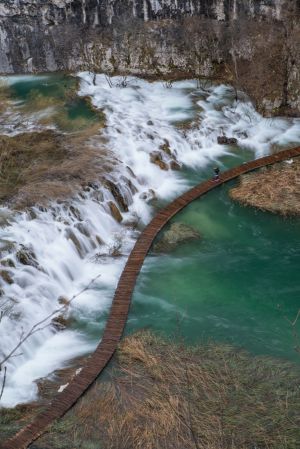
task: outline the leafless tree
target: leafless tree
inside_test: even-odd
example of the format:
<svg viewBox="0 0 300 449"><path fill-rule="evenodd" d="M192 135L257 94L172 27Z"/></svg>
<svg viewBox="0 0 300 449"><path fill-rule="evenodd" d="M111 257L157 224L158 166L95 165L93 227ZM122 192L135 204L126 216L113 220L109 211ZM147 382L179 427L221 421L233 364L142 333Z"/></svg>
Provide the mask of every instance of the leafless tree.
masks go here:
<svg viewBox="0 0 300 449"><path fill-rule="evenodd" d="M78 298L81 294L88 290L92 285L101 275L100 273L88 283L81 291L74 295L68 300L66 300L62 306L57 308L52 312L46 316L41 320L37 322L27 331L22 330L17 344L6 354L3 354L0 360L0 372L3 372L3 375L0 387L0 401L3 395L6 383L7 377L7 363L14 357L21 355L18 351L20 350L23 344L35 334L41 331L47 327L51 325L53 319L59 314L66 311L74 300ZM9 315L13 310L14 306L9 300L2 305L0 313L0 325L4 317Z"/></svg>
<svg viewBox="0 0 300 449"><path fill-rule="evenodd" d="M173 86L174 81L172 80L168 80L164 82L163 85L166 89L171 89Z"/></svg>

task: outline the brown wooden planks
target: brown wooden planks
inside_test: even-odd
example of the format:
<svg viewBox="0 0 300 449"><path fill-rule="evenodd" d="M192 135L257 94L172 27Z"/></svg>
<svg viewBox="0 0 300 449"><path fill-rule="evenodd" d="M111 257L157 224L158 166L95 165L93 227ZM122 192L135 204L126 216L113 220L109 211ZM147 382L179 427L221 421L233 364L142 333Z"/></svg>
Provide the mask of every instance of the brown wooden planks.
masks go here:
<svg viewBox="0 0 300 449"><path fill-rule="evenodd" d="M22 429L13 437L0 445L0 449L24 449L41 435L51 423L60 418L72 407L94 381L107 365L116 349L121 338L127 321L127 317L136 280L144 261L155 238L158 233L168 221L188 204L214 188L239 176L255 169L294 157L300 156L300 147L287 150L246 163L231 169L221 175L219 182L207 181L198 185L176 199L163 209L159 211L150 223L140 235L127 261L116 290L102 339L95 351L79 375L75 377L64 391L56 396L45 411L39 415L28 425Z"/></svg>

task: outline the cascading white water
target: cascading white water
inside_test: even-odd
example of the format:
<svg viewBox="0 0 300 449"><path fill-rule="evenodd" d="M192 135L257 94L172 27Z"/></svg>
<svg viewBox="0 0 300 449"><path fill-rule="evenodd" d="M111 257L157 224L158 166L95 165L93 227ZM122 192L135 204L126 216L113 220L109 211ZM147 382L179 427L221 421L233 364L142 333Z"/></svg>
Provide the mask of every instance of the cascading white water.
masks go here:
<svg viewBox="0 0 300 449"><path fill-rule="evenodd" d="M58 307L60 295L70 299L100 273L99 278L73 302L69 313L81 323L81 328L88 326L89 332L73 328L57 332L53 327L49 326L34 334L8 363L7 381L1 405L6 407L33 400L37 397L37 388L34 381L65 365L73 358L93 351L99 335L119 276L128 254L137 236L137 231L130 223L146 224L153 214L153 206L146 200L151 188L157 199L168 201L191 185L186 171L164 171L150 161L151 155L167 142L172 155L165 153L166 161L174 155L179 163L191 169L200 170L211 162L230 152L229 147L217 144L217 137L223 134L237 138L240 147L251 149L258 156L268 153L271 147L283 146L300 141L300 121L296 119L264 119L254 109L251 103L246 99L236 102L232 90L224 86L212 87L205 91L198 87L195 81L183 81L174 83L172 88L168 88L161 82L150 83L136 78L129 78L127 88L117 86L118 78L112 78L113 87L109 86L104 75L97 75L94 86L93 76L87 73L80 73L80 95L90 96L95 107L104 110L107 120L107 126L103 132L107 147L119 161L114 172L109 174L129 205L129 211L123 214L123 221L121 225L111 217L107 203L115 200L109 189L99 186L102 195L95 195L96 186L63 204L53 204L43 211L36 207L32 212L14 213L5 208L1 209L1 245L2 261L10 259L14 266L3 267L8 273L13 283L1 281L2 299L15 303L11 313L4 317L0 325L0 353L7 354L17 343L21 334ZM26 247L34 254L37 266L23 265L17 252ZM115 244L123 256L116 258L109 256ZM193 122L187 129L176 126L187 121ZM130 189L125 178L129 179L134 189Z"/></svg>

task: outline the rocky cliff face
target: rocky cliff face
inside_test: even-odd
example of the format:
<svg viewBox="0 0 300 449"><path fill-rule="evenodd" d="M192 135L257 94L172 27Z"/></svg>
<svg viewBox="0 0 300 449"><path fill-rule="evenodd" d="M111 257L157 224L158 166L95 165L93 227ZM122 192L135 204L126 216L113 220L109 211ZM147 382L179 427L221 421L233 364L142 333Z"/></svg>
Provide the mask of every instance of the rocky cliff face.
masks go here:
<svg viewBox="0 0 300 449"><path fill-rule="evenodd" d="M66 70L76 70L85 68L155 76L196 76L216 78L234 84L239 88L246 90L263 112L300 114L300 0L2 0L0 7L0 73L10 73Z"/></svg>

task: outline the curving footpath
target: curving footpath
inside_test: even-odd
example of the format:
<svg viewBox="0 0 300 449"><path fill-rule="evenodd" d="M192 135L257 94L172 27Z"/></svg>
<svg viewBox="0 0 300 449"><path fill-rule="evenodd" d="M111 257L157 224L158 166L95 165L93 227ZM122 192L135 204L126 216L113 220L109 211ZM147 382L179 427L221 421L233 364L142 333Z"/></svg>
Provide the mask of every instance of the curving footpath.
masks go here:
<svg viewBox="0 0 300 449"><path fill-rule="evenodd" d="M140 235L128 259L119 281L112 304L109 316L102 339L98 346L79 375L74 378L62 393L58 394L50 404L47 409L36 417L33 422L26 426L13 437L0 445L0 449L24 449L44 433L48 426L67 412L86 391L104 369L112 357L122 336L126 324L132 296L138 275L151 246L156 236L169 220L188 204L216 187L250 171L294 157L300 156L300 147L283 151L276 154L258 159L229 170L221 174L219 182L206 181L193 188L176 199L166 207L160 210Z"/></svg>

